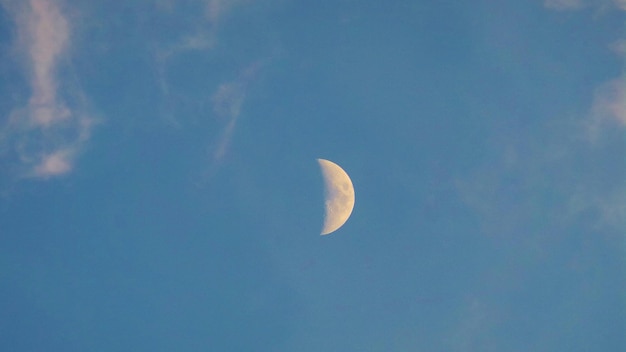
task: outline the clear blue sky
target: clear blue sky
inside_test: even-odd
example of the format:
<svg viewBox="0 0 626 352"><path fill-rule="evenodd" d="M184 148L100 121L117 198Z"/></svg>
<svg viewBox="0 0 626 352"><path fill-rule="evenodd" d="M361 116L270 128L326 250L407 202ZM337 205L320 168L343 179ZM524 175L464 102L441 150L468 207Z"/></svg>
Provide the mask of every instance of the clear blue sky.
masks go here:
<svg viewBox="0 0 626 352"><path fill-rule="evenodd" d="M626 351L626 47L626 4L619 0L444 1L152 0L136 1L0 0L0 351L554 351ZM355 183L356 203L350 220L334 234L318 236L323 222L323 182L316 158L330 159L343 167Z"/></svg>

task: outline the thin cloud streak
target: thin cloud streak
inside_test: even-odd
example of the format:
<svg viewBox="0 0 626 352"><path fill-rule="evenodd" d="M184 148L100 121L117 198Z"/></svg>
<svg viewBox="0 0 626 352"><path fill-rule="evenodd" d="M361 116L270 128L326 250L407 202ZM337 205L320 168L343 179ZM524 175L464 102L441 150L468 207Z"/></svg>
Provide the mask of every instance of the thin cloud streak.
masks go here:
<svg viewBox="0 0 626 352"><path fill-rule="evenodd" d="M202 23L197 25L197 30L183 35L179 40L168 47L160 50L157 54L157 59L163 65L170 57L186 51L205 50L213 49L217 41L217 34L221 20L225 15L242 2L242 0L205 0L197 2L201 7L199 10L202 15ZM173 13L176 7L175 3L171 2L162 3L158 2L156 7L169 13Z"/></svg>
<svg viewBox="0 0 626 352"><path fill-rule="evenodd" d="M14 44L20 54L25 56L24 64L25 74L28 78L31 95L24 107L16 107L9 115L0 141L6 145L0 157L16 159L20 166L19 177L49 178L69 173L83 144L89 139L95 121L84 112L84 98L71 81L60 79L59 72L65 61L71 46L71 26L56 0L31 0L27 3L3 1L2 5L13 15L17 29L17 37ZM75 104L67 104L65 98L71 99ZM12 149L13 155L7 155L6 149Z"/></svg>
<svg viewBox="0 0 626 352"><path fill-rule="evenodd" d="M219 21L231 8L236 6L242 2L242 0L206 0L206 15L212 25L217 25Z"/></svg>
<svg viewBox="0 0 626 352"><path fill-rule="evenodd" d="M612 6L622 10L626 10L626 0L544 0L544 7L554 10L563 11L570 11L579 10L588 7L594 6L602 8L608 7Z"/></svg>
<svg viewBox="0 0 626 352"><path fill-rule="evenodd" d="M583 8L585 4L583 0L547 0L543 3L547 8L564 11L567 10L575 10Z"/></svg>
<svg viewBox="0 0 626 352"><path fill-rule="evenodd" d="M600 86L595 90L592 105L587 124L587 138L593 145L602 140L606 135L606 133L617 128L623 129L626 128L626 87L624 87L626 77L619 77Z"/></svg>
<svg viewBox="0 0 626 352"><path fill-rule="evenodd" d="M246 0L197 0L192 3L198 7L200 19L194 18L191 22L195 24L192 30L186 32L169 45L158 48L156 54L156 64L157 78L161 92L165 99L176 99L176 89L170 87L168 76L168 68L169 62L178 56L190 51L206 51L219 49L219 31L226 17L239 7L250 2ZM210 131L217 136L209 148L210 161L209 174L213 174L227 153L235 132L246 96L248 86L264 63L263 60L252 63L243 69L235 80L220 83L209 99L211 109L218 125L217 131ZM173 1L161 0L157 4L160 10L175 14L177 5ZM174 117L173 122L179 125L179 121Z"/></svg>
<svg viewBox="0 0 626 352"><path fill-rule="evenodd" d="M218 34L221 22L223 17L239 4L243 2L242 0L197 0L193 2L197 8L199 17L190 20L193 30L184 33L178 37L175 41L165 45L159 45L156 50L155 57L158 84L164 97L169 98L171 93L168 77L168 66L171 60L180 55L188 52L199 51L199 52L213 50L216 46L218 42ZM177 5L174 1L161 0L154 3L157 9L170 15L175 14ZM177 124L179 121L171 121Z"/></svg>
<svg viewBox="0 0 626 352"><path fill-rule="evenodd" d="M592 113L593 118L612 121L617 123L626 128L626 90L624 84L626 77L621 77L606 83L597 89L593 102Z"/></svg>
<svg viewBox="0 0 626 352"><path fill-rule="evenodd" d="M222 119L227 119L228 123L224 129L213 154L213 158L214 162L219 162L224 156L227 150L233 135L234 130L241 112L241 108L244 102L247 88L250 82L255 76L261 65L258 61L245 68L238 78L231 82L221 84L211 99L214 111L217 116Z"/></svg>

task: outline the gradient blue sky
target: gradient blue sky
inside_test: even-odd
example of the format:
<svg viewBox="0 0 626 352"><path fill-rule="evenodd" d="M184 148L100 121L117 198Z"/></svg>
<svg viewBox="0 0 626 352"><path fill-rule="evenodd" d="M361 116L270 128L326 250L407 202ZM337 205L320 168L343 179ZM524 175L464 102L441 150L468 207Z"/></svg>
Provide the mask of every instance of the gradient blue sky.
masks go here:
<svg viewBox="0 0 626 352"><path fill-rule="evenodd" d="M624 71L626 61L625 2L621 0L436 1L158 0L116 1L0 0L0 351L625 351L626 347L626 85ZM319 236L323 218L323 181L315 158L332 159L350 174L356 190L356 205L350 220L333 235Z"/></svg>

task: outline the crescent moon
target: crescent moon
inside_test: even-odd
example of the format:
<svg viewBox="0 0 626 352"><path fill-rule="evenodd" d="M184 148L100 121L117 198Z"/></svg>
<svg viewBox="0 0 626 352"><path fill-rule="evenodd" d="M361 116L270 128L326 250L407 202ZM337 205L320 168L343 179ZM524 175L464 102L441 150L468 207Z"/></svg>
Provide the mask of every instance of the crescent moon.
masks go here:
<svg viewBox="0 0 626 352"><path fill-rule="evenodd" d="M347 173L338 165L328 160L322 159L317 159L320 165L324 180L325 190L325 214L324 223L321 235L327 235L337 230L347 221L351 214L354 207L355 199L355 194L352 182Z"/></svg>

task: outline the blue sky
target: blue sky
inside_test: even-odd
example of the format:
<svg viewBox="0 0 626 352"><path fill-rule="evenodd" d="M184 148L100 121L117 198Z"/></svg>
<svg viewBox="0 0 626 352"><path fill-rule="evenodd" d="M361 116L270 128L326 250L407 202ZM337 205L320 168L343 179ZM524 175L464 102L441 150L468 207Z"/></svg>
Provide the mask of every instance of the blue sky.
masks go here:
<svg viewBox="0 0 626 352"><path fill-rule="evenodd" d="M620 0L444 1L145 0L141 1L0 0L0 325L0 350L13 351L576 351L621 351L626 349L626 173L625 2ZM345 168L355 186L356 204L349 222L330 236L318 236L323 223L323 182L316 158L329 159Z"/></svg>

